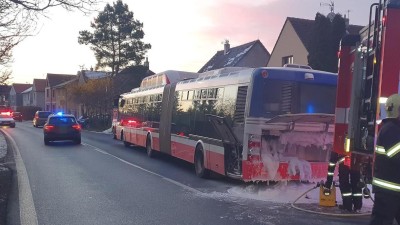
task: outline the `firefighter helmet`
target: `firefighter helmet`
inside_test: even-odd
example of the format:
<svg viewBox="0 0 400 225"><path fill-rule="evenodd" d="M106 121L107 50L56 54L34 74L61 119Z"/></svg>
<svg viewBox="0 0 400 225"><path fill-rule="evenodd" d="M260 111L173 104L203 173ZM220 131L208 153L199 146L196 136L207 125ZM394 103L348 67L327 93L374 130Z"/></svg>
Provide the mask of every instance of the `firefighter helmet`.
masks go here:
<svg viewBox="0 0 400 225"><path fill-rule="evenodd" d="M399 116L400 99L400 95L398 94L393 94L388 98L386 102L385 107L387 118L398 118Z"/></svg>

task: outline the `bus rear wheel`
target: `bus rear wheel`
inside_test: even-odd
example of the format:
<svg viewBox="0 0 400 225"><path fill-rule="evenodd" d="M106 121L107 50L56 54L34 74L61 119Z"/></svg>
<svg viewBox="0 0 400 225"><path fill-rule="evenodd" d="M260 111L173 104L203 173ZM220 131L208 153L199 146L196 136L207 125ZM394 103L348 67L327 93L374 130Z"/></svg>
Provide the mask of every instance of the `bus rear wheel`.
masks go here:
<svg viewBox="0 0 400 225"><path fill-rule="evenodd" d="M205 168L204 161L204 151L202 146L200 145L196 147L194 162L195 172L198 177L203 178L208 178L210 175L210 171Z"/></svg>
<svg viewBox="0 0 400 225"><path fill-rule="evenodd" d="M154 150L152 149L150 136L147 136L146 141L146 146L147 156L151 158L155 157L154 156Z"/></svg>

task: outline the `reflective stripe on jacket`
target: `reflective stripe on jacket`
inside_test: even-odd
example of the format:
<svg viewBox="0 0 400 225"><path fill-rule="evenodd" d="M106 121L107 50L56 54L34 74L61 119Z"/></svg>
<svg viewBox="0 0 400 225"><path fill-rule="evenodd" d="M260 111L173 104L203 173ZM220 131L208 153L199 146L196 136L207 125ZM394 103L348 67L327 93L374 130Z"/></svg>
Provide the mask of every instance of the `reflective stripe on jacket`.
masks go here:
<svg viewBox="0 0 400 225"><path fill-rule="evenodd" d="M379 132L375 149L374 175L372 183L374 187L374 192L382 191L386 191L395 192L400 194L400 127L400 120L392 118L388 118L383 120L382 127Z"/></svg>

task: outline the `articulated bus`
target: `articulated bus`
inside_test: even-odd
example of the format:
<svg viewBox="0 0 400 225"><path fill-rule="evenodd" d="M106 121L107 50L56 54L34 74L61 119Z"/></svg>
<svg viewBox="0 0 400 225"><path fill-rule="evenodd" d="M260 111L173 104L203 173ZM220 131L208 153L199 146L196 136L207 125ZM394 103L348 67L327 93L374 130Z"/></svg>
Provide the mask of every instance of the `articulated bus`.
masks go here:
<svg viewBox="0 0 400 225"><path fill-rule="evenodd" d="M148 80L142 81L142 86L120 96L118 105L119 121L115 128L115 136L127 146L132 144L145 147L150 158L155 152L161 152L194 164L196 176L207 177L211 171L237 179L248 181L319 180L326 177L328 161L333 142L333 130L336 94L337 74L308 69L284 67L280 68L264 68L226 68L188 76L178 71L169 71L152 76L164 77L165 82L150 84Z"/></svg>

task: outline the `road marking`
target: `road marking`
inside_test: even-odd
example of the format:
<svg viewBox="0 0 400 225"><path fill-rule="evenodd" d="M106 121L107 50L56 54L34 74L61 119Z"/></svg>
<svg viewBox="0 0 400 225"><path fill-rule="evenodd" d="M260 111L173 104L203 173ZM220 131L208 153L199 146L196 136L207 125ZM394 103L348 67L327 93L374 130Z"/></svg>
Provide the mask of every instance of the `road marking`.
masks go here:
<svg viewBox="0 0 400 225"><path fill-rule="evenodd" d="M21 225L37 225L38 223L37 216L32 195L31 189L27 172L22 158L18 147L14 139L6 132L2 131L2 132L8 139L11 142L15 160L18 180L18 186L20 214L20 219Z"/></svg>
<svg viewBox="0 0 400 225"><path fill-rule="evenodd" d="M98 152L112 157L122 162L135 168L139 169L143 171L161 178L162 179L168 182L178 186L186 190L199 194L203 194L203 192L179 182L172 179L166 177L157 173L153 172L142 167L133 163L127 161L118 157L103 150L92 145L86 143L82 143L82 145L87 146L94 150Z"/></svg>

